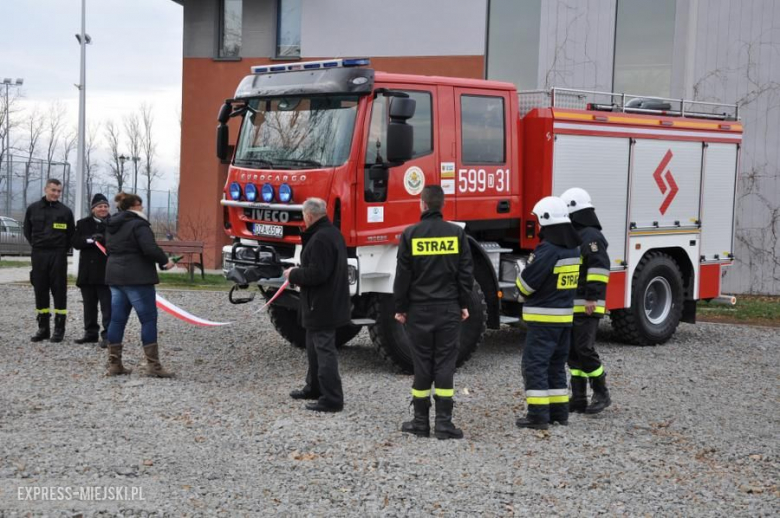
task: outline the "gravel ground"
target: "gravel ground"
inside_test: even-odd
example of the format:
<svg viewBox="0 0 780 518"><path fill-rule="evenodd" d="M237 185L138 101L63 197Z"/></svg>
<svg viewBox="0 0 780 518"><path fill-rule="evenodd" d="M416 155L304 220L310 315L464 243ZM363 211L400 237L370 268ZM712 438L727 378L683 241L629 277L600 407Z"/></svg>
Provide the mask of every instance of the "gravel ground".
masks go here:
<svg viewBox="0 0 780 518"><path fill-rule="evenodd" d="M198 316L238 322L224 329L198 329L161 314L160 335L163 364L179 373L176 381L138 377L103 378L104 351L90 345L31 343L33 294L29 287L0 285L0 356L0 516L146 515L195 516L275 515L356 516L595 515L777 515L780 510L778 478L778 373L780 369L780 329L708 324L682 325L672 343L648 349L611 344L608 326L603 328L600 347L613 393L614 405L599 417L574 416L569 427L554 427L547 433L518 430L513 420L524 411L519 368L523 331L509 328L489 333L484 346L456 376L457 402L455 420L467 436L462 442L407 437L397 430L408 414L410 377L399 375L378 356L364 331L340 355L347 408L339 415L318 415L302 410L303 404L290 399L287 392L302 385L306 366L304 354L283 342L253 305L229 306L223 293L164 292L166 297ZM77 487L123 487L136 501L79 502ZM135 318L128 328L126 363L137 368L142 361ZM81 317L79 293L70 291L70 325L66 339L77 338ZM67 501L29 500L32 491L50 487Z"/></svg>

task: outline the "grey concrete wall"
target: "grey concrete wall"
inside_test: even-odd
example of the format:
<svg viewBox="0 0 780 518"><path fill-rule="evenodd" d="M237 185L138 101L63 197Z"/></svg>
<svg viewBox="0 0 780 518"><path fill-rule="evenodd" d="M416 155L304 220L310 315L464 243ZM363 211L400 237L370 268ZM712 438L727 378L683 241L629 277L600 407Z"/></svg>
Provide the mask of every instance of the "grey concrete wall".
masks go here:
<svg viewBox="0 0 780 518"><path fill-rule="evenodd" d="M772 0L696 0L688 2L695 18L694 57L686 94L697 99L720 102L739 103L745 130L741 166L737 210L736 263L725 275L724 290L731 293L780 294L780 158L780 2Z"/></svg>
<svg viewBox="0 0 780 518"><path fill-rule="evenodd" d="M539 58L538 84L542 89L554 86L611 91L612 84L614 37L616 5L616 0L542 0Z"/></svg>
<svg viewBox="0 0 780 518"><path fill-rule="evenodd" d="M302 0L302 56L420 56L483 55L485 45L487 0L394 0L390 2L383 0Z"/></svg>

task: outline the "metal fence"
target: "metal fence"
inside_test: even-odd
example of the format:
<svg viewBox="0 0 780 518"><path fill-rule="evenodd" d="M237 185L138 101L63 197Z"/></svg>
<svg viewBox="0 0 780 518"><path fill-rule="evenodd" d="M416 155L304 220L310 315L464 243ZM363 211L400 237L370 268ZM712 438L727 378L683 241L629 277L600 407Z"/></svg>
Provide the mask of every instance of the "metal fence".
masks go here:
<svg viewBox="0 0 780 518"><path fill-rule="evenodd" d="M60 201L73 209L75 205L76 192L75 187L75 170L69 163L55 162L49 164L46 160L36 159L28 161L26 157L11 156L10 160L5 156L0 167L0 216L11 217L22 223L27 206L42 197L47 178L57 178L63 183L63 193ZM140 189L136 192L143 200L146 212L158 237L176 236L178 215L178 191L152 189L150 199L146 189ZM84 197L84 214L88 213L90 200L94 194L101 193L107 197L114 213L113 198L118 191L117 186L98 179L85 186ZM129 185L122 188L127 192Z"/></svg>

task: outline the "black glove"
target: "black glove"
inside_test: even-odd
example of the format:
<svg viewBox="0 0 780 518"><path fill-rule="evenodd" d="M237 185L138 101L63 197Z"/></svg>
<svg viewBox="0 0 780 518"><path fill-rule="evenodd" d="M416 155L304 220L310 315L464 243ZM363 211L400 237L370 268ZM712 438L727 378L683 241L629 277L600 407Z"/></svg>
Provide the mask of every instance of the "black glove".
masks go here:
<svg viewBox="0 0 780 518"><path fill-rule="evenodd" d="M96 242L101 242L99 243L103 244L105 239L103 234L98 233L91 235L91 239Z"/></svg>

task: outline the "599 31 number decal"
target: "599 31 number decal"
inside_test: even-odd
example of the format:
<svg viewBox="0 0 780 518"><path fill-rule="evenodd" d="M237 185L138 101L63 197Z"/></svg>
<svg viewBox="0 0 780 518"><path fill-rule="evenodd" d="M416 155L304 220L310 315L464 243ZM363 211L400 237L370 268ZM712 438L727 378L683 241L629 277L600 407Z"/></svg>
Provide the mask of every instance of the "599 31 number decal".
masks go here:
<svg viewBox="0 0 780 518"><path fill-rule="evenodd" d="M480 193L489 191L491 192L506 193L510 192L510 169L498 169L494 171L487 171L484 169L458 169L458 191L462 193Z"/></svg>

